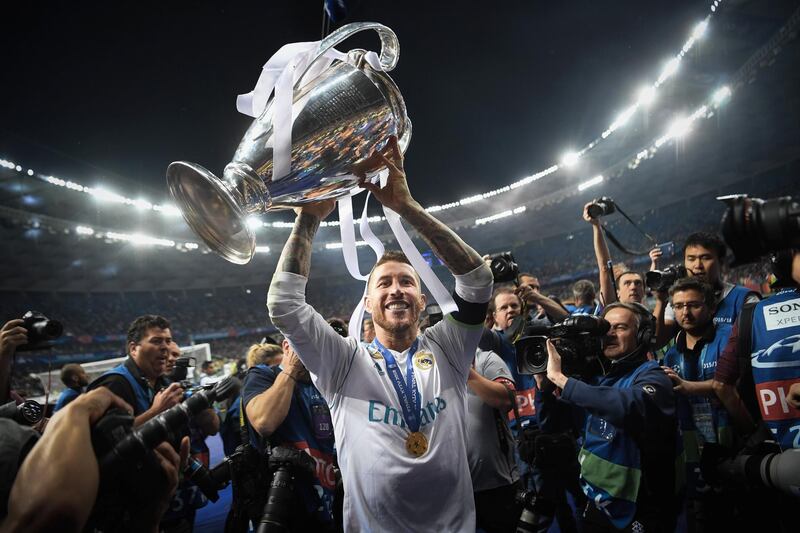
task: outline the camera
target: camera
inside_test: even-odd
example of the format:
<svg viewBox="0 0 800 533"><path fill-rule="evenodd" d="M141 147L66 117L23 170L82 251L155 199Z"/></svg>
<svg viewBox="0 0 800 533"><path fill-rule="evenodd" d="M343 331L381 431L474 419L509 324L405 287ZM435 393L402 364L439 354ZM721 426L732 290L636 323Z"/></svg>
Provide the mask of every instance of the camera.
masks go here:
<svg viewBox="0 0 800 533"><path fill-rule="evenodd" d="M194 357L188 356L181 356L176 360L175 365L171 373L166 376L171 382L180 382L183 388L188 388L182 384L187 381L188 373L188 367L196 367L196 361ZM193 384L189 386L189 388L193 386Z"/></svg>
<svg viewBox="0 0 800 533"><path fill-rule="evenodd" d="M13 400L1 406L0 407L0 418L9 418L21 425L32 426L40 422L44 417L44 406L33 400L26 400L18 405Z"/></svg>
<svg viewBox="0 0 800 533"><path fill-rule="evenodd" d="M92 429L91 438L93 448L98 459L100 474L100 488L90 520L89 525L101 530L131 519L152 490L152 486L160 482L162 474L160 464L152 450L162 442L170 442L174 447L185 434L187 425L191 417L212 406L213 402L227 398L234 390L231 378L226 378L213 385L198 388L193 395L177 405L157 415L138 427L133 427L134 417L122 409L110 409Z"/></svg>
<svg viewBox="0 0 800 533"><path fill-rule="evenodd" d="M493 277L495 283L517 282L519 273L519 268L512 253L509 251L495 254L489 256L490 261L490 267Z"/></svg>
<svg viewBox="0 0 800 533"><path fill-rule="evenodd" d="M743 489L766 488L784 492L798 498L797 488L800 483L800 449L789 449L782 452L777 443L767 441L754 448L732 456L726 447L713 443L705 443L702 452L700 466L703 476L711 485Z"/></svg>
<svg viewBox="0 0 800 533"><path fill-rule="evenodd" d="M52 347L51 342L63 335L63 326L59 321L48 319L43 313L36 311L28 311L22 316L23 326L27 331L27 343L17 348L17 352L37 350Z"/></svg>
<svg viewBox="0 0 800 533"><path fill-rule="evenodd" d="M587 208L588 215L592 218L596 218L614 213L616 210L616 206L613 200L610 197L604 196L594 200Z"/></svg>
<svg viewBox="0 0 800 533"><path fill-rule="evenodd" d="M757 261L761 256L771 252L800 247L800 203L789 196L767 199L751 198L746 195L730 195L716 198L728 205L727 209L722 218L721 231L726 244L731 248L734 256L733 266Z"/></svg>
<svg viewBox="0 0 800 533"><path fill-rule="evenodd" d="M610 324L603 318L592 315L575 315L567 318L552 326L527 325L522 336L514 344L516 355L518 373L523 374L546 374L548 356L546 340L551 338L562 357L562 372L566 375L574 377L588 377L604 373L602 354L602 340L610 328Z"/></svg>
<svg viewBox="0 0 800 533"><path fill-rule="evenodd" d="M308 479L313 479L316 466L313 458L308 454L300 450L279 446L271 448L269 460L269 468L273 474L262 516L256 533L282 532L291 530L289 527L295 502L294 485L295 478L299 476Z"/></svg>
<svg viewBox="0 0 800 533"><path fill-rule="evenodd" d="M687 277L688 273L684 266L675 264L668 267L662 270L658 270L650 271L645 274L645 283L648 288L654 291L659 292L667 291L678 279Z"/></svg>

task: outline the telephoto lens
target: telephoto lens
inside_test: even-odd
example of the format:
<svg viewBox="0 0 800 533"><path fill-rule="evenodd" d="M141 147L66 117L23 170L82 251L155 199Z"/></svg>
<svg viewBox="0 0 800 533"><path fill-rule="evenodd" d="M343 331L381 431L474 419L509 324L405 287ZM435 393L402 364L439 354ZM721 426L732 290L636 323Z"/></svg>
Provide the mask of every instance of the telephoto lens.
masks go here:
<svg viewBox="0 0 800 533"><path fill-rule="evenodd" d="M177 442L183 434L183 428L193 416L212 406L213 402L224 399L235 390L230 376L205 389L199 390L179 404L163 412L134 429L120 440L105 454L99 460L101 471L113 469L115 465L128 460L138 460L159 444L166 441Z"/></svg>

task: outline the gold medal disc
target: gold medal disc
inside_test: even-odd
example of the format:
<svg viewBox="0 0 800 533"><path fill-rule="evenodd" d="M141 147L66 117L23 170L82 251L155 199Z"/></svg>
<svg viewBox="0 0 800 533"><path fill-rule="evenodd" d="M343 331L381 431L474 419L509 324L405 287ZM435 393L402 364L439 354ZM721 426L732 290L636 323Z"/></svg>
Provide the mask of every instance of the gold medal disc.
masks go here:
<svg viewBox="0 0 800 533"><path fill-rule="evenodd" d="M406 439L406 450L412 455L416 457L422 456L428 450L428 441L424 434L418 431L409 434Z"/></svg>

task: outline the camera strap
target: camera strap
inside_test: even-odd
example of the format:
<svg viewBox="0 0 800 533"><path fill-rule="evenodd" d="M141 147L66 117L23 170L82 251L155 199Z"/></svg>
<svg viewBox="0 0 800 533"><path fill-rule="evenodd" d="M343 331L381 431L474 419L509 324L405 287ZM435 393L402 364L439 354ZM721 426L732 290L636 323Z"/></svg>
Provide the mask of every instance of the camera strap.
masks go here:
<svg viewBox="0 0 800 533"><path fill-rule="evenodd" d="M615 247L624 253L630 255L649 255L649 249L642 251L629 249L623 245L621 243L605 226L601 225L601 228L605 234ZM640 233L651 243L651 248L657 245L657 240L647 233L633 220L622 210L618 204L616 204L616 210Z"/></svg>
<svg viewBox="0 0 800 533"><path fill-rule="evenodd" d="M752 328L755 309L758 302L744 303L744 305L738 317L738 337L736 347L736 357L739 374L737 389L741 399L751 416L755 415L760 417L760 409L758 405L758 401L754 393L755 389L751 365L752 339Z"/></svg>

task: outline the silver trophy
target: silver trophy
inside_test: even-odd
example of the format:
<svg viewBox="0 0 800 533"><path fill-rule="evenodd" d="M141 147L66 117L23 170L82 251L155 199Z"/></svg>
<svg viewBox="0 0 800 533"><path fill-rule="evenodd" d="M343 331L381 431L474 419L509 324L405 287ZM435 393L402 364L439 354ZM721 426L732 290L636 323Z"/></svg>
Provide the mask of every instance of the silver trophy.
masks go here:
<svg viewBox="0 0 800 533"><path fill-rule="evenodd" d="M173 162L167 169L167 181L170 192L190 227L211 249L229 261L239 264L248 264L255 251L255 237L246 220L249 215L294 207L305 203L347 195L358 186L358 179L353 174L355 166L369 156L375 148L380 149L391 134L397 136L401 150L405 152L411 137L411 125L400 90L385 72L393 69L399 57L399 43L393 31L378 23L355 23L344 26L323 39L303 74L295 78L292 100L291 163L289 172L273 180L274 103L275 95L271 96L264 110L248 129L220 179L199 164L183 161ZM363 49L352 50L311 79L306 79L314 63L340 42L354 34L365 30L375 30L381 38L380 70L370 66Z"/></svg>

